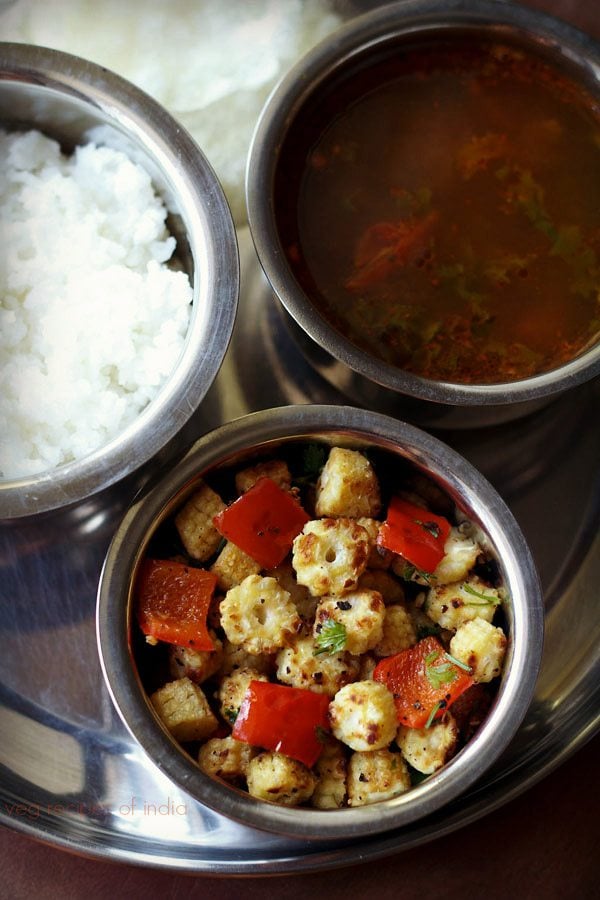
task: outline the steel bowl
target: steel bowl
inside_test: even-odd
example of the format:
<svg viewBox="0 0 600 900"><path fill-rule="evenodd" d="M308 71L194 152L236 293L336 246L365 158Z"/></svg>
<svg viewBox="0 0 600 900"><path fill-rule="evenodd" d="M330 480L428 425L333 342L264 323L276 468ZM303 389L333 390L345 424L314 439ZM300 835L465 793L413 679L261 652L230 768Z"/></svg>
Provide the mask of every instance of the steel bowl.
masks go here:
<svg viewBox="0 0 600 900"><path fill-rule="evenodd" d="M352 71L418 38L491 37L542 57L581 83L600 101L600 46L592 38L539 11L496 0L411 0L393 3L359 17L324 40L289 72L269 97L256 128L248 160L246 186L250 230L262 266L273 291L280 302L282 316L303 353L320 374L353 402L430 427L469 427L495 424L528 414L551 400L554 396L600 373L600 344L595 345L555 370L516 381L491 384L458 384L422 378L380 360L353 344L322 317L295 277L282 246L274 208L274 187L283 144L296 119L340 72Z"/></svg>
<svg viewBox="0 0 600 900"><path fill-rule="evenodd" d="M194 799L236 821L259 829L304 839L321 840L358 837L398 828L435 812L476 782L506 748L522 721L533 695L543 643L543 604L535 566L523 536L510 511L489 483L465 460L432 435L383 415L350 407L305 405L278 408L251 414L220 427L198 440L176 467L170 467L144 488L124 517L109 548L99 584L97 611L97 638L103 672L110 695L126 727L159 769ZM158 721L144 687L135 648L140 643L133 611L136 572L157 529L187 498L207 471L253 459L298 439L321 440L330 445L383 449L434 479L461 512L479 528L493 557L497 560L509 598L505 605L509 641L506 661L497 696L482 727L450 763L405 795L368 806L335 810L291 809L263 802L204 773Z"/></svg>
<svg viewBox="0 0 600 900"><path fill-rule="evenodd" d="M132 424L108 444L84 458L28 478L0 480L0 519L18 518L70 506L120 481L177 441L177 435L198 408L217 373L229 343L237 309L239 278L237 242L229 209L212 168L190 136L160 105L130 83L101 67L69 54L22 44L0 43L0 125L9 130L39 129L59 142L65 152L88 140L90 130L103 125L103 141L113 144L147 169L169 212L168 227L177 240L177 257L193 284L193 309L184 349L175 369L157 395ZM52 401L40 396L40 403Z"/></svg>

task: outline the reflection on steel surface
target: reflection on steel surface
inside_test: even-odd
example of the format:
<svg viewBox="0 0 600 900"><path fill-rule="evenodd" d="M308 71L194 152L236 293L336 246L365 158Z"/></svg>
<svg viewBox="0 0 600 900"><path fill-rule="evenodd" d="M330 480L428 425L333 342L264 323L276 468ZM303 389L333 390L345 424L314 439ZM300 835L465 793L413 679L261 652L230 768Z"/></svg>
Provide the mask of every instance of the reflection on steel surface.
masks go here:
<svg viewBox="0 0 600 900"><path fill-rule="evenodd" d="M19 777L60 798L80 793L85 787L82 749L74 736L58 731L19 712L6 708L0 708L0 732L3 736L0 752L0 764L10 767Z"/></svg>

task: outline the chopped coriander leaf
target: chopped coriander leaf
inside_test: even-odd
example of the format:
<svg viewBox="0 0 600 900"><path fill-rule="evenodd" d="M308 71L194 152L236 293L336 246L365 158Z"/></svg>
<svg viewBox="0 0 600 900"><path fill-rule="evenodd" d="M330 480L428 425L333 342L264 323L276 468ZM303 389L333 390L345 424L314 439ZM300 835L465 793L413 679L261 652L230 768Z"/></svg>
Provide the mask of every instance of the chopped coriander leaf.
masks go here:
<svg viewBox="0 0 600 900"><path fill-rule="evenodd" d="M426 671L427 678L434 689L438 689L445 684L449 684L456 680L457 675L449 663L448 663L437 666L431 666Z"/></svg>
<svg viewBox="0 0 600 900"><path fill-rule="evenodd" d="M491 605L498 606L501 602L500 598L494 595L485 594L478 591L466 583L464 586L464 591L476 597L484 602L480 604L470 601L468 605L480 606L481 605Z"/></svg>
<svg viewBox="0 0 600 900"><path fill-rule="evenodd" d="M320 655L324 653L334 654L343 651L346 645L347 635L345 625L332 619L328 619L323 622L320 632L315 639L316 647L314 651L314 655Z"/></svg>
<svg viewBox="0 0 600 900"><path fill-rule="evenodd" d="M441 707L441 703L439 700L433 707L430 713L426 723L424 727L427 729L431 727L433 723L435 718Z"/></svg>
<svg viewBox="0 0 600 900"><path fill-rule="evenodd" d="M545 193L542 187L533 177L530 171L514 166L505 174L504 168L497 173L497 177L503 182L512 175L512 182L507 191L508 198L515 203L535 228L551 241L550 255L561 258L572 270L571 289L585 297L594 296L597 288L599 274L599 261L594 251L584 239L579 225L557 225L551 218L545 206Z"/></svg>
<svg viewBox="0 0 600 900"><path fill-rule="evenodd" d="M424 580L427 584L431 584L432 581L437 581L436 577L432 574L424 571L411 564L406 563L401 572L401 578L405 581L413 581L415 576L419 577Z"/></svg>
<svg viewBox="0 0 600 900"><path fill-rule="evenodd" d="M326 461L328 453L328 448L323 445L315 443L310 443L304 448L302 456L302 474L294 479L297 484L314 484L317 480Z"/></svg>
<svg viewBox="0 0 600 900"><path fill-rule="evenodd" d="M469 674L472 674L473 670L472 667L466 664L448 652L446 651L445 655L452 663L460 668Z"/></svg>
<svg viewBox="0 0 600 900"><path fill-rule="evenodd" d="M239 713L239 709L231 708L225 708L223 711L224 718L231 724L233 725L237 718Z"/></svg>
<svg viewBox="0 0 600 900"><path fill-rule="evenodd" d="M320 444L309 444L305 449L303 456L304 471L306 475L318 475L323 467L327 457L327 448Z"/></svg>
<svg viewBox="0 0 600 900"><path fill-rule="evenodd" d="M456 680L457 676L456 672L450 662L442 662L438 664L434 664L440 657L436 650L425 657L425 674L429 682L434 689L437 689Z"/></svg>

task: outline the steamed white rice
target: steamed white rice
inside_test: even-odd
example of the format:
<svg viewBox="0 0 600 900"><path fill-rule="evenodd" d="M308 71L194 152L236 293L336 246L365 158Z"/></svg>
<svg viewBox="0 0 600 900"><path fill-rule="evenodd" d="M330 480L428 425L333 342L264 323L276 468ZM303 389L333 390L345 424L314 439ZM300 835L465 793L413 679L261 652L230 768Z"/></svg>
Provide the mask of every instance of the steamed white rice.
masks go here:
<svg viewBox="0 0 600 900"><path fill-rule="evenodd" d="M176 246L165 227L167 210L154 191L149 175L120 151L90 144L78 148L70 158L62 155L58 144L36 131L12 135L0 130L0 477L11 479L31 475L84 456L107 443L137 417L172 371L182 351L190 317L192 294L188 276L166 266Z"/></svg>
<svg viewBox="0 0 600 900"><path fill-rule="evenodd" d="M112 69L154 96L190 131L214 168L223 186L238 226L245 223L244 170L251 137L259 113L274 84L304 53L341 23L328 0L168 0L101 0L17 0L0 15L0 34L3 40L27 42L73 53Z"/></svg>

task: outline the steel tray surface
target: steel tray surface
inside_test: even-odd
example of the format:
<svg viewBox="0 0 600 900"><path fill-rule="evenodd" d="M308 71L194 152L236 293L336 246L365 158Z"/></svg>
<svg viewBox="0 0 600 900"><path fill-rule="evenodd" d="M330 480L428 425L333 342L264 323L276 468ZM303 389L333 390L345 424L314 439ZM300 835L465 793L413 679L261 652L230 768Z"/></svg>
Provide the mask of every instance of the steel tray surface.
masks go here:
<svg viewBox="0 0 600 900"><path fill-rule="evenodd" d="M527 419L488 429L437 433L481 470L509 504L530 543L540 574L547 605L546 636L543 663L534 701L523 724L506 753L473 789L432 818L393 832L353 842L312 843L288 839L237 825L191 800L150 763L119 721L103 683L96 649L95 608L97 582L107 545L124 509L144 479L144 472L72 510L0 527L0 595L2 600L0 679L0 823L61 847L96 857L193 872L236 875L310 871L374 859L433 839L487 814L520 793L564 761L596 731L600 707L600 621L597 615L597 585L600 580L600 431L598 427L599 381L577 388ZM189 441L224 421L256 409L298 402L346 402L308 366L287 330L260 269L247 230L239 232L242 267L241 314L221 372L188 430Z"/></svg>
<svg viewBox="0 0 600 900"><path fill-rule="evenodd" d="M437 433L479 468L508 503L528 539L541 576L547 611L543 662L534 700L524 722L507 751L478 784L435 816L403 829L354 842L312 843L292 840L237 825L188 798L152 765L129 735L112 706L102 678L96 647L95 612L97 582L106 550L123 511L149 474L147 469L69 511L0 526L0 823L50 844L95 858L204 874L257 875L314 871L373 860L432 840L484 816L521 793L566 760L597 731L600 714L600 619L596 612L600 576L600 384L598 380L573 390L529 418L492 428ZM242 266L242 290L238 320L222 370L200 409L183 431L187 445L209 429L246 412L283 404L349 402L310 368L294 342L262 274L247 231L239 231ZM581 0L530 0L529 5L568 18L576 25L599 37L600 23L596 6ZM333 0L345 18L380 5L381 0Z"/></svg>

